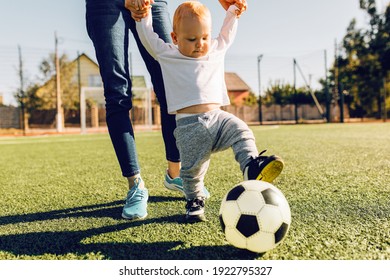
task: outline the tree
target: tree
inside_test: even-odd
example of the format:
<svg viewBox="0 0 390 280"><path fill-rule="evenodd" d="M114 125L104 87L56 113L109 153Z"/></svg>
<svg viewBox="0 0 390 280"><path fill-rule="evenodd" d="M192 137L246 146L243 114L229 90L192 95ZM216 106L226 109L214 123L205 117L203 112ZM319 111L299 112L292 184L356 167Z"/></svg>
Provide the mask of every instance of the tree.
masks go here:
<svg viewBox="0 0 390 280"><path fill-rule="evenodd" d="M383 99L382 95L384 80L388 74L390 57L389 51L390 49L389 31L390 17L390 3L384 14L379 14L376 8L375 0L359 0L360 7L367 12L370 18L368 29L356 29L356 19L352 20L343 39L342 48L339 54L336 58L333 67L330 71L330 80L333 86L339 85L338 91L346 91L348 94L348 100L347 104L349 108L351 116L362 117L364 115L380 117L382 108ZM338 74L336 78L336 69Z"/></svg>
<svg viewBox="0 0 390 280"><path fill-rule="evenodd" d="M353 19L347 29L347 34L345 35L342 43L343 49L340 55L336 58L335 67L338 67L338 84L342 86L337 90L344 90L349 93L346 101L351 117L361 117L369 111L372 105L365 102L363 100L371 98L365 98L367 92L370 91L363 90L360 81L361 77L359 77L358 69L361 63L359 58L366 55L366 49L363 31L356 28L356 20ZM335 86L334 77L335 73L334 68L332 72L333 82L333 86Z"/></svg>
<svg viewBox="0 0 390 280"><path fill-rule="evenodd" d="M312 104L313 102L312 98L307 88L303 87L298 88L294 91L293 85L283 83L278 80L273 83L271 82L270 86L265 91L266 96L264 97L263 102L265 105L269 105L274 104L281 105L282 107L288 104L293 104L297 101L297 104Z"/></svg>
<svg viewBox="0 0 390 280"><path fill-rule="evenodd" d="M383 24L380 25L379 29L380 37L379 37L381 42L384 46L383 47L383 52L381 52L380 59L382 66L383 70L386 71L386 76L390 70L390 2L386 9L384 16L384 20Z"/></svg>
<svg viewBox="0 0 390 280"><path fill-rule="evenodd" d="M387 71L385 67L384 55L386 52L386 45L389 45L389 33L385 31L386 23L386 18L382 15L378 13L375 0L360 0L360 7L368 13L370 17L369 28L365 33L365 38L368 43L367 54L361 61L361 66L358 70L362 71L363 77L366 76L367 80L365 87L370 87L373 96L376 100L376 108L374 107L378 113L379 117L382 115L382 101L383 103L382 94L383 80L386 76Z"/></svg>
<svg viewBox="0 0 390 280"><path fill-rule="evenodd" d="M249 92L248 98L247 96L244 100L244 105L249 106L256 106L257 104L257 99L256 95L252 92Z"/></svg>
<svg viewBox="0 0 390 280"><path fill-rule="evenodd" d="M26 102L30 103L28 108L35 109L47 110L56 108L56 90L55 67L55 63L54 54L50 54L47 58L43 59L39 67L40 75L37 82L28 88L29 94ZM64 53L60 58L60 66L61 88L62 103L64 109L78 109L79 99L78 83L74 78L74 74L76 70L76 64L70 62Z"/></svg>
<svg viewBox="0 0 390 280"><path fill-rule="evenodd" d="M271 82L269 87L267 88L265 92L265 96L262 102L266 105L270 105L275 104L283 106L290 103L291 101L291 97L294 92L292 86L288 84L286 84L279 80L274 81L276 82Z"/></svg>
<svg viewBox="0 0 390 280"><path fill-rule="evenodd" d="M68 57L64 54L59 58L60 64L61 90L62 104L64 109L78 109L79 99L79 95L78 84L76 79L74 79L77 67L76 63L71 63L68 59ZM56 82L54 77L55 71L55 64L54 55L50 55L49 59L43 60L41 65L41 69L42 73L46 73L46 77L50 75L47 84L49 90L46 90L45 95L51 97L52 102L53 103L49 104L55 108L56 93Z"/></svg>

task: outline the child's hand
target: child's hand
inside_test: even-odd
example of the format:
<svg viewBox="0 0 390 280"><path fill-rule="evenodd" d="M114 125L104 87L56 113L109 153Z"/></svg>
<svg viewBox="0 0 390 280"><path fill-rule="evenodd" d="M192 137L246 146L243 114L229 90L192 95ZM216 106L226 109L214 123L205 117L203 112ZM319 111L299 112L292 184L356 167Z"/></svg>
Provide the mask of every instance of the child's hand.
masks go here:
<svg viewBox="0 0 390 280"><path fill-rule="evenodd" d="M236 9L236 13L237 17L240 17L243 12L246 11L247 7L247 3L246 0L236 0L235 5L238 9L237 11Z"/></svg>
<svg viewBox="0 0 390 280"><path fill-rule="evenodd" d="M150 11L151 6L154 2L154 0L125 0L125 7L129 10L130 10L132 18L136 21L140 21L140 20L148 15Z"/></svg>

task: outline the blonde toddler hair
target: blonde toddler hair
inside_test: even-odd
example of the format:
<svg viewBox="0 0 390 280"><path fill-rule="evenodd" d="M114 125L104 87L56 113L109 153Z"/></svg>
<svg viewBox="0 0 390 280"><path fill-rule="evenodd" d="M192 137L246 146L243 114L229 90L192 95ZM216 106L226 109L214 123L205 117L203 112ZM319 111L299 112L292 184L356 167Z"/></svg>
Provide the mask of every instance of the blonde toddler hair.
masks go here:
<svg viewBox="0 0 390 280"><path fill-rule="evenodd" d="M176 32L179 25L183 18L188 17L193 17L201 19L209 17L211 20L211 15L209 9L203 4L198 1L186 1L178 6L174 14L173 21L173 31Z"/></svg>

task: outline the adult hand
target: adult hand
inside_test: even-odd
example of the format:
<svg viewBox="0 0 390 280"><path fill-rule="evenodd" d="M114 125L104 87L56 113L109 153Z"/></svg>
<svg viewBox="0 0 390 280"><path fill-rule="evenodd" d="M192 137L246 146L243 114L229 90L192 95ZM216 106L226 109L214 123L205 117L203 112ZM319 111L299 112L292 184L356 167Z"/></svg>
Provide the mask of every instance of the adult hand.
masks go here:
<svg viewBox="0 0 390 280"><path fill-rule="evenodd" d="M143 18L147 16L150 11L150 5L154 3L154 0L146 0L148 1L140 0L125 0L125 8L127 8L131 13L132 18L136 21L139 21Z"/></svg>

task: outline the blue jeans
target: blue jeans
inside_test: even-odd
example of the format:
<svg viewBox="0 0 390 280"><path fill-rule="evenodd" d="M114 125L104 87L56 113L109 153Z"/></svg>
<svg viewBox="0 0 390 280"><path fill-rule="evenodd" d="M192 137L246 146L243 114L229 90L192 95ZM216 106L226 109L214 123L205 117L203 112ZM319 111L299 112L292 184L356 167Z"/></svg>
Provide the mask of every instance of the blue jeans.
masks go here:
<svg viewBox="0 0 390 280"><path fill-rule="evenodd" d="M147 52L140 41L135 26L135 22L131 17L130 12L124 6L124 0L86 0L86 23L89 36L93 42L104 86L104 93L106 104L106 120L109 132L122 172L122 176L129 177L140 173L140 169L136 149L133 127L129 115L129 111L132 107L132 85L130 80L128 51L129 47L129 31L131 31L134 37L141 55L150 74L154 89L161 108L162 132L165 145L166 159L172 162L179 162L180 158L173 132L176 127L175 116L167 114L167 108L163 81L160 66ZM156 0L152 10L154 31L164 40L170 42L170 36L171 24L166 1Z"/></svg>

